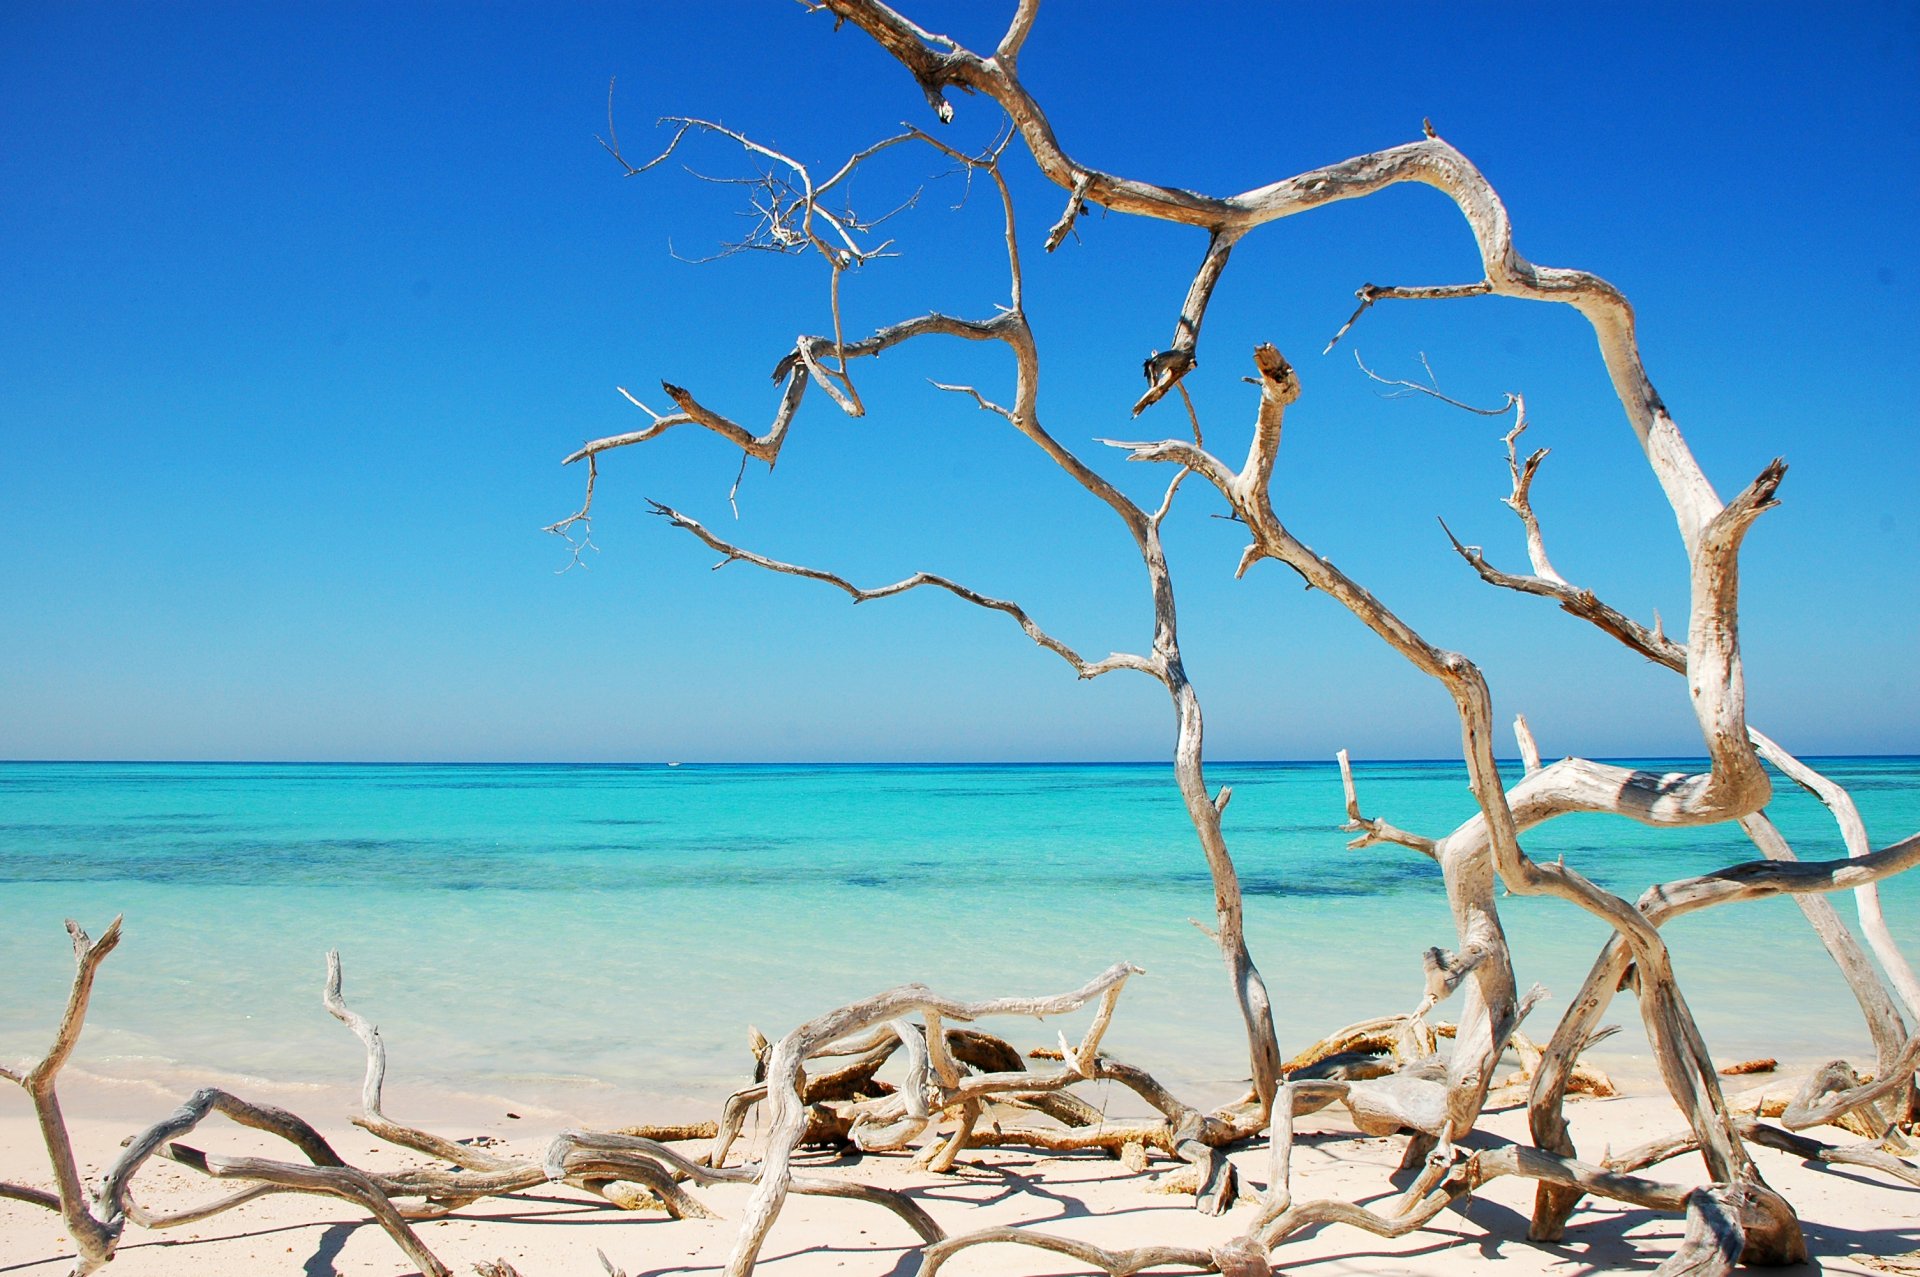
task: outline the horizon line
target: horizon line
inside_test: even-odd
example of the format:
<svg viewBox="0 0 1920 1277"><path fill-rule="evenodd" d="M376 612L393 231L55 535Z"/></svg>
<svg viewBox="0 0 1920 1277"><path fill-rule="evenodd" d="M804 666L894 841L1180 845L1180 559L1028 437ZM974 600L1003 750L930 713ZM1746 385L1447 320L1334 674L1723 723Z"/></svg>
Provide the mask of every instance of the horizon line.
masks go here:
<svg viewBox="0 0 1920 1277"><path fill-rule="evenodd" d="M1123 767L1172 766L1172 759L1079 759L823 760L801 759L751 760L701 759L568 760L564 759L306 759L284 758L241 759L79 758L0 758L0 766L207 766L416 767L584 767L623 768L646 767ZM1302 758L1219 758L1205 761L1208 766L1291 766L1336 764L1335 756ZM1707 755L1650 753L1585 756L1596 762L1706 762ZM1355 766L1389 764L1466 764L1462 757L1377 757L1351 759ZM1920 760L1920 753L1809 753L1802 758L1841 760ZM1495 756L1498 763L1523 763L1519 756Z"/></svg>

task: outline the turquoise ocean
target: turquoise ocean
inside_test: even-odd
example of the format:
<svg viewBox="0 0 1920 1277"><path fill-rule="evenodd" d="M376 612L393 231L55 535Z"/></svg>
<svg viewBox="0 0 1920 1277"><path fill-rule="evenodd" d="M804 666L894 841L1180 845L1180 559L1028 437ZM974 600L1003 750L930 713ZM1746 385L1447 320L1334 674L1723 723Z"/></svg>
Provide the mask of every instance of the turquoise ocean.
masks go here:
<svg viewBox="0 0 1920 1277"><path fill-rule="evenodd" d="M773 1036L838 1003L915 979L963 998L1070 990L1118 959L1146 969L1128 988L1107 1047L1206 1097L1226 1096L1245 1074L1237 1018L1214 946L1188 919L1211 920L1210 882L1166 765L416 765L0 763L0 1055L37 1053L57 1019L72 968L63 917L96 931L124 912L126 940L104 969L76 1068L110 1077L357 1084L361 1048L320 1006L325 950L343 951L350 1001L384 1028L396 1081L598 1112L684 1110L722 1096L747 1070L746 1025ZM1286 1051L1352 1020L1411 1008L1421 995L1420 951L1455 944L1436 867L1394 846L1347 850L1339 772L1328 762L1213 764L1208 779L1235 789L1225 824L1246 892L1250 944L1272 990ZM1792 1063L1866 1053L1853 1000L1790 900L1731 905L1677 921L1669 930L1684 988L1719 1059L1771 1055ZM1526 845L1632 897L1650 884L1757 857L1735 828L1667 832L1600 817L1569 817L1532 833ZM1527 1028L1544 1038L1606 936L1600 923L1557 900L1503 899L1520 979L1550 990ZM1442 833L1473 810L1459 763L1357 765L1364 809L1419 832ZM1815 763L1852 790L1878 846L1920 830L1920 758L1842 758ZM1781 779L1770 811L1804 859L1845 854L1826 810ZM1648 1073L1633 1001L1622 997L1600 1062L1632 1077ZM1911 957L1920 949L1920 873L1883 888L1887 917ZM1010 1025L1021 1041L1051 1041L1054 1026ZM1684 760L1636 760L1659 770L1690 769Z"/></svg>

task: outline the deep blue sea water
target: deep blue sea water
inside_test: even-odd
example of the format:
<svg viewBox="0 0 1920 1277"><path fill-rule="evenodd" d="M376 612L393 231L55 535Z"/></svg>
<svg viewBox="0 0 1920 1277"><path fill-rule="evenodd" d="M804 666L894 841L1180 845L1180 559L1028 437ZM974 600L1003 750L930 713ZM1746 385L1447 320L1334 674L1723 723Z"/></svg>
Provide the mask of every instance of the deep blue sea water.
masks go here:
<svg viewBox="0 0 1920 1277"><path fill-rule="evenodd" d="M543 1099L674 1101L724 1094L746 1068L746 1025L774 1034L841 1001L914 979L966 997L1067 990L1120 958L1147 969L1126 993L1108 1047L1178 1081L1224 1093L1244 1074L1234 1010L1213 944L1187 921L1211 919L1210 883L1166 765L656 766L0 763L0 1055L37 1051L57 1017L72 965L62 917L97 930L124 912L126 940L104 969L78 1067L109 1075L222 1073L293 1082L355 1082L361 1049L319 1004L325 950L344 951L349 999L384 1028L397 1080ZM1397 847L1347 850L1339 772L1330 762L1212 765L1210 781L1235 787L1225 826L1247 890L1250 944L1272 988L1286 1050L1353 1019L1410 1008L1420 997L1420 950L1455 943L1436 867ZM1678 971L1710 1043L1722 1057L1860 1055L1865 1038L1850 998L1792 902L1775 899L1712 910L1672 925ZM1647 885L1757 856L1735 828L1664 832L1601 817L1566 817L1526 841L1631 897ZM1556 900L1505 899L1520 977L1552 991L1528 1027L1543 1037L1607 934L1595 920ZM1440 834L1474 810L1458 762L1358 765L1364 808L1410 829ZM1853 791L1878 846L1920 830L1920 759L1828 759L1817 764ZM1845 854L1824 808L1782 780L1771 812L1805 859ZM1886 914L1913 957L1920 957L1920 873L1885 887ZM1645 1049L1631 1000L1621 1000L1606 1060L1630 1072ZM1014 1027L1038 1043L1053 1027Z"/></svg>

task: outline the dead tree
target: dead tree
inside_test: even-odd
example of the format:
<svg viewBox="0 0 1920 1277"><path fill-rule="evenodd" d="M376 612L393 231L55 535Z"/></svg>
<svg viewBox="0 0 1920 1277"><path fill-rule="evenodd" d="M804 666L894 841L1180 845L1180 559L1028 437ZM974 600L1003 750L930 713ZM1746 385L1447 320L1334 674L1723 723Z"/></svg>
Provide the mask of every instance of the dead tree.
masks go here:
<svg viewBox="0 0 1920 1277"><path fill-rule="evenodd" d="M1693 1218L1684 1265L1797 1261L1805 1252L1793 1210L1759 1179L1672 969L1658 923L1677 912L1769 892L1812 894L1870 883L1913 862L1913 839L1875 854L1849 831L1850 861L1818 866L1796 862L1762 814L1772 787L1747 719L1738 629L1738 552L1753 523L1773 505L1786 468L1777 460L1728 502L1703 473L1644 367L1629 302L1613 285L1585 271L1535 265L1519 252L1504 204L1472 163L1428 126L1423 138L1221 198L1100 171L1074 159L1019 76L1019 54L1038 14L1037 0L1021 0L999 45L982 55L874 0L822 0L811 7L871 37L909 72L942 123L952 119L951 89L988 98L1006 114L1007 137L982 154L966 155L915 128L858 153L819 184L804 164L716 126L683 120L662 159L697 129L722 134L772 165L754 234L762 245L816 253L830 266L832 337L802 337L774 370L786 387L771 427L757 435L675 384L662 384L677 409L637 431L592 441L566 460L589 462L589 492L580 512L552 529L568 536L589 517L599 456L688 424L714 431L771 466L812 382L847 414L866 413L853 379L856 361L928 335L1003 343L1013 359L1013 398L1004 406L973 386L944 386L1003 418L1119 517L1137 547L1153 593L1153 643L1146 653L1087 661L1043 630L1023 607L924 571L878 589L738 546L669 505L653 509L732 561L817 580L864 602L928 585L1006 615L1085 678L1130 668L1164 683L1176 708L1175 775L1214 880L1222 947L1244 1022L1259 1114L1276 1112L1278 1037L1244 935L1237 881L1218 818L1229 794L1212 795L1204 780L1199 698L1180 661L1173 589L1159 535L1183 482L1194 475L1215 490L1249 534L1239 571L1274 558L1341 605L1449 694L1461 722L1462 754L1479 813L1445 836L1416 835L1362 815L1349 781L1350 827L1432 857L1441 867L1458 934L1456 949L1428 952L1426 1007L1464 985L1467 994L1453 1048L1443 1063L1339 1086L1363 1129L1408 1130L1438 1176L1422 1192L1443 1194L1459 1165L1487 1174L1488 1158L1459 1159L1452 1142L1472 1129L1528 1000L1520 996L1496 902L1497 889L1555 896L1606 921L1617 934L1533 1071L1534 1158L1571 1156L1559 1107L1576 1056L1593 1037L1612 990L1630 974L1655 1057L1709 1172L1709 1186L1666 1205ZM1483 277L1460 284L1360 287L1358 308L1335 342L1378 302L1497 295L1569 305L1591 324L1619 402L1673 511L1691 582L1685 643L1640 625L1569 584L1553 569L1526 491L1545 454L1520 463L1508 436L1513 508L1525 527L1533 576L1505 577L1476 550L1455 544L1488 581L1546 596L1684 675L1708 761L1698 775L1657 775L1573 758L1541 767L1530 734L1520 733L1528 770L1509 788L1496 760L1490 691L1469 657L1436 645L1287 528L1270 495L1286 411L1302 394L1294 369L1271 345L1253 352L1259 392L1252 445L1237 468L1208 452L1182 383L1195 369L1206 308L1237 241L1265 223L1409 182L1435 187L1456 203L1479 252ZM1040 354L1024 308L1019 238L1000 159L1013 137L1068 198L1044 248L1055 250L1088 207L1196 227L1207 241L1166 350L1149 356L1136 416L1177 390L1189 411L1190 437L1113 444L1132 460L1176 467L1157 510L1137 507L1041 426ZM860 219L828 214L821 198L881 147L922 143L992 179L1004 205L1009 300L989 319L922 314L849 341L839 317L840 275L872 254L854 232ZM1652 889L1638 905L1604 890L1569 866L1535 862L1521 844L1525 831L1572 812L1600 812L1668 828L1741 822L1770 860ZM1836 913L1811 904L1807 915L1848 977L1875 1039L1883 1080L1868 1087L1834 1084L1856 1106L1911 1093L1914 1048L1892 1000ZM1592 1177L1544 1172L1534 1235L1552 1238ZM1867 921L1869 941L1905 996L1912 976L1883 930ZM1846 805L1816 787L1847 828Z"/></svg>

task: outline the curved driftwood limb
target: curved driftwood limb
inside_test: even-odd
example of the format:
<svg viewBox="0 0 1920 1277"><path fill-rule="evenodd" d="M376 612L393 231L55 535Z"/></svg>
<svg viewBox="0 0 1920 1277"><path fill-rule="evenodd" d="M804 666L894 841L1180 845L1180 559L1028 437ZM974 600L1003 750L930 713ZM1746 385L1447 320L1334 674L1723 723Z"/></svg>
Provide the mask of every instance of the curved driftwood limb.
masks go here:
<svg viewBox="0 0 1920 1277"><path fill-rule="evenodd" d="M658 1199L672 1219L715 1219L718 1214L680 1187L673 1175L658 1162L650 1158L594 1147L576 1147L567 1148L558 1157L550 1150L547 1166L547 1178L555 1183L581 1181L594 1184L628 1182L642 1185Z"/></svg>
<svg viewBox="0 0 1920 1277"><path fill-rule="evenodd" d="M1503 501L1522 523L1532 575L1511 574L1491 566L1480 547L1463 544L1442 521L1442 527L1456 552L1489 584L1554 600L1565 611L1596 626L1630 648L1678 672L1686 673L1686 647L1666 636L1657 621L1651 629L1602 601L1591 591L1574 586L1554 568L1548 556L1540 523L1531 503L1531 486L1550 449L1537 449L1522 463L1517 456L1517 440L1528 427L1523 399L1514 428L1503 438L1513 488ZM1521 742L1523 758L1532 739L1529 731ZM1537 750L1526 770L1538 769Z"/></svg>
<svg viewBox="0 0 1920 1277"><path fill-rule="evenodd" d="M249 1102L217 1088L202 1088L165 1119L128 1140L124 1151L103 1177L95 1197L114 1219L123 1217L145 1228L162 1229L197 1222L274 1192L319 1192L363 1202L361 1187L371 1188L399 1218L436 1218L452 1205L533 1186L545 1178L525 1163L478 1175L455 1175L441 1170L419 1170L383 1176L350 1167L304 1119L277 1107ZM156 1214L139 1205L132 1197L132 1179L148 1159L157 1154L210 1174L207 1155L174 1141L195 1128L215 1112L241 1125L270 1133L293 1144L318 1171L347 1170L360 1179L327 1180L343 1191L311 1187L317 1181L293 1164L266 1161L258 1164L277 1167L286 1173L257 1177L230 1170L219 1177L262 1179L237 1192L175 1212ZM419 1196L434 1199L423 1207L408 1209L392 1204L392 1197ZM238 1165L231 1159L215 1159L223 1166ZM382 1212L373 1209L374 1217L384 1223Z"/></svg>
<svg viewBox="0 0 1920 1277"><path fill-rule="evenodd" d="M1845 979L1860 1009L1875 1048L1879 1068L1884 1072L1891 1068L1906 1039L1906 1028L1878 973L1826 896L1801 892L1793 897ZM1763 811L1742 818L1740 826L1766 858L1777 861L1798 860L1791 846ZM1872 892L1877 900L1877 887L1872 884L1856 889L1856 897L1862 892ZM1863 848L1859 854L1867 854L1871 849ZM1754 731L1755 740L1763 739Z"/></svg>
<svg viewBox="0 0 1920 1277"><path fill-rule="evenodd" d="M373 1217L415 1265L428 1277L452 1277L452 1271L427 1248L394 1205L366 1173L347 1166L302 1165L249 1157L229 1158L209 1154L177 1144L171 1148L173 1159L215 1178L252 1180L273 1185L285 1191L335 1197L360 1207Z"/></svg>
<svg viewBox="0 0 1920 1277"><path fill-rule="evenodd" d="M1665 636L1657 627L1649 628L1600 600L1592 591L1575 587L1563 580L1507 573L1490 565L1480 547L1463 544L1443 521L1442 528L1456 552L1488 583L1506 589L1553 599L1564 611L1589 622L1627 645L1684 672L1685 646Z"/></svg>
<svg viewBox="0 0 1920 1277"><path fill-rule="evenodd" d="M176 1211L155 1213L140 1205L134 1198L130 1188L123 1191L120 1198L127 1219L142 1229L157 1231L196 1223L265 1196L287 1191L278 1185L262 1183L251 1185L228 1195Z"/></svg>
<svg viewBox="0 0 1920 1277"><path fill-rule="evenodd" d="M1850 857L1870 856L1873 847L1859 811L1847 790L1809 766L1757 730L1750 728L1750 735L1760 755L1798 785L1818 798L1831 811ZM1879 979L1853 944L1851 934L1835 915L1831 924L1845 940L1846 954L1833 944L1829 945L1861 1004L1874 1040L1881 1074L1890 1075L1905 1027L1898 1013L1887 1001ZM1886 976L1916 1028L1920 1028L1920 979L1890 934L1881 905L1878 886L1870 882L1855 888L1853 892L1861 929ZM1920 1122L1920 1085L1909 1085L1903 1106L1908 1123Z"/></svg>
<svg viewBox="0 0 1920 1277"><path fill-rule="evenodd" d="M1496 585L1558 599L1564 609L1591 622L1650 659L1687 675L1689 648L1666 637L1657 622L1650 631L1599 600L1592 592L1574 588L1552 568L1530 500L1531 481L1546 453L1538 450L1522 465L1515 445L1524 420L1505 439L1513 489L1506 502L1523 523L1535 576L1519 577L1492 569L1478 548L1452 543L1484 579ZM1884 1069L1901 1043L1905 1031L1879 980L1830 903L1802 895L1798 902L1851 987L1866 1019ZM1557 1108L1570 1077L1571 1061L1557 1060L1541 1077L1533 1098L1536 1132L1543 1146L1571 1152ZM1591 985L1569 1013L1567 1038L1557 1041L1553 1055L1591 1028L1609 995L1608 975ZM1770 859L1793 860L1792 851L1761 811L1739 816L1743 828ZM1536 1237L1556 1237L1573 1199L1545 1186L1536 1218ZM1833 807L1845 831L1849 826L1836 801L1851 809L1851 801L1834 786L1813 787L1817 777L1802 765L1800 779ZM1769 761L1798 764L1750 726L1747 733L1759 754L1777 753ZM1865 854L1865 835L1855 812L1849 839L1850 854ZM1879 946L1894 952L1897 970L1904 967L1889 939ZM1867 906L1877 911L1877 895L1870 886L1861 890L1873 896ZM1623 956L1614 948L1610 965L1619 967ZM1531 744L1530 732L1522 742L1523 755ZM1725 614L1732 616L1730 595ZM1764 508L1764 495L1754 509Z"/></svg>
<svg viewBox="0 0 1920 1277"><path fill-rule="evenodd" d="M1282 1068L1289 1075L1302 1073L1333 1057L1355 1055L1391 1055L1403 1061L1419 1060L1434 1055L1436 1048L1433 1031L1422 1021L1407 1014L1371 1018L1339 1029L1288 1059Z"/></svg>
<svg viewBox="0 0 1920 1277"><path fill-rule="evenodd" d="M650 1163L664 1172L689 1178L700 1184L756 1182L760 1169L753 1165L720 1169L690 1158L655 1140L588 1131L565 1131L556 1136L546 1155L545 1164L549 1178L567 1174L571 1159L599 1158L613 1163L622 1159ZM807 1176L793 1176L790 1190L803 1195L834 1196L871 1203L895 1214L926 1242L939 1241L946 1233L908 1194L855 1181Z"/></svg>
<svg viewBox="0 0 1920 1277"><path fill-rule="evenodd" d="M1916 1033L1897 1058L1888 1075L1876 1081L1863 1083L1841 1062L1835 1062L1816 1072L1781 1115L1782 1124L1789 1130L1799 1130L1831 1122L1843 1114L1865 1109L1881 1098L1900 1094L1910 1083L1915 1070L1920 1068L1920 1033ZM1876 1111L1872 1118L1878 1134L1885 1134L1887 1119Z"/></svg>
<svg viewBox="0 0 1920 1277"><path fill-rule="evenodd" d="M1645 657L1686 675L1689 648L1665 636L1658 622L1649 630L1598 599L1592 591L1575 588L1552 567L1530 499L1531 483L1548 451L1539 449L1522 464L1517 455L1517 439L1526 426L1523 403L1516 426L1504 439L1513 491L1504 500L1523 525L1533 577L1517 576L1492 569L1478 547L1464 546L1448 532L1455 548L1490 584L1556 599L1566 611L1587 620ZM1848 982L1866 1020L1884 1071L1904 1040L1905 1030L1877 975L1829 902L1804 894L1796 901ZM1818 796L1834 810L1852 855L1867 854L1866 834L1849 797L1750 726L1747 733L1758 753ZM1864 926L1876 952L1899 985L1902 972L1911 983L1912 977L1879 916L1877 890L1870 885L1857 890ZM1761 811L1739 817L1742 827L1769 859L1792 860L1795 854ZM1522 720L1515 724L1529 773L1539 770L1538 753ZM1543 1102L1550 1104L1559 1079L1550 1075Z"/></svg>
<svg viewBox="0 0 1920 1277"><path fill-rule="evenodd" d="M1872 846L1856 805L1847 791L1757 731L1750 729L1750 735L1760 755L1821 801L1833 813L1849 856L1861 858L1872 854ZM1875 884L1868 882L1854 889L1863 932L1915 1024L1920 1026L1920 981L1888 930Z"/></svg>
<svg viewBox="0 0 1920 1277"><path fill-rule="evenodd" d="M391 1121L383 1111L383 1091L387 1065L386 1048L378 1027L347 1006L343 993L343 968L337 949L326 954L327 972L322 1001L327 1011L351 1030L366 1046L367 1066L362 1089L360 1115L352 1119L355 1125L389 1143L450 1162L466 1171L502 1175L522 1188L541 1181L535 1179L521 1183L530 1168L525 1160L496 1155L480 1147ZM629 1209L637 1198L614 1181L582 1175L570 1181L573 1185ZM429 1198L463 1203L488 1194L472 1191L475 1182L471 1175L465 1179L442 1180L435 1189L422 1189ZM670 1212L678 1209L675 1201L650 1182L644 1186L665 1202Z"/></svg>
<svg viewBox="0 0 1920 1277"><path fill-rule="evenodd" d="M1255 1226L1250 1236L1269 1247L1309 1224L1340 1223L1386 1238L1414 1232L1452 1203L1497 1176L1513 1175L1565 1186L1650 1209L1689 1215L1689 1230L1677 1251L1658 1272L1681 1274L1725 1273L1729 1268L1712 1266L1714 1253L1725 1253L1725 1239L1757 1238L1756 1251L1791 1253L1799 1232L1784 1202L1764 1188L1746 1184L1691 1190L1623 1174L1527 1148L1512 1146L1482 1151L1453 1164L1439 1163L1380 1211L1335 1199L1299 1203ZM1778 1234L1790 1230L1791 1238L1783 1243Z"/></svg>
<svg viewBox="0 0 1920 1277"><path fill-rule="evenodd" d="M1001 1243L1023 1245L1065 1255L1116 1277L1128 1277L1149 1269L1170 1267L1185 1268L1200 1272L1222 1272L1214 1253L1189 1247L1152 1246L1113 1251L1085 1241L1011 1227L993 1227L939 1241L926 1248L920 1272L921 1277L934 1277L953 1255L972 1246Z"/></svg>
<svg viewBox="0 0 1920 1277"><path fill-rule="evenodd" d="M714 1142L706 1158L708 1164L717 1168L725 1166L727 1155L745 1122L746 1116L753 1106L765 1100L768 1089L763 1081L731 1093L723 1105Z"/></svg>
<svg viewBox="0 0 1920 1277"><path fill-rule="evenodd" d="M125 1201L133 1178L149 1158L216 1112L243 1126L273 1134L294 1145L314 1166L338 1168L346 1164L319 1133L298 1116L274 1106L253 1104L217 1088L201 1088L169 1116L130 1139L119 1157L102 1177L96 1196L111 1222L129 1214ZM227 1206L240 1204L238 1200L228 1199Z"/></svg>
<svg viewBox="0 0 1920 1277"><path fill-rule="evenodd" d="M1396 184L1412 182L1433 186L1454 201L1467 222L1480 253L1485 279L1467 285L1412 289L1363 288L1362 309L1377 299L1457 297L1487 293L1572 305L1593 327L1618 397L1673 506L1689 550L1720 504L1647 376L1639 354L1631 306L1614 286L1587 272L1534 265L1516 249L1509 215L1490 185L1465 156L1430 131L1425 139L1347 160L1231 196L1217 197L1117 176L1085 165L1067 155L1043 110L1018 79L1017 66L952 45L929 47L921 30L879 0L824 0L823 7L863 30L905 66L923 88L943 120L952 117L942 91L954 86L990 97L1009 115L1043 175L1082 201L1124 213L1200 227L1212 233L1239 232L1332 203L1369 196Z"/></svg>
<svg viewBox="0 0 1920 1277"><path fill-rule="evenodd" d="M950 1049L946 1032L937 1011L924 1012L927 1053L941 1091L949 1093L959 1086L961 1078L960 1068ZM983 1112L983 1106L977 1099L961 1103L954 1129L925 1159L926 1169L943 1174L950 1171ZM1094 1030L1090 1030L1089 1037L1097 1041L1097 1035L1104 1030L1117 994L1117 987L1103 995Z"/></svg>
<svg viewBox="0 0 1920 1277"><path fill-rule="evenodd" d="M1888 1152L1877 1144L1836 1145L1781 1129L1750 1118L1736 1118L1736 1124L1743 1139L1821 1164L1860 1166L1878 1170L1920 1189L1920 1166ZM1651 1141L1605 1159L1603 1166L1612 1171L1633 1172L1694 1150L1698 1144L1691 1132L1683 1132Z"/></svg>
<svg viewBox="0 0 1920 1277"><path fill-rule="evenodd" d="M771 1111L768 1146L737 1240L728 1258L728 1277L747 1277L789 1188L791 1179L790 1160L804 1127L804 1107L798 1088L803 1061L819 1050L873 1026L918 1011L932 1011L946 1019L968 1021L999 1015L1047 1016L1076 1010L1139 970L1120 962L1074 992L1042 998L1001 998L968 1003L948 998L920 985L903 986L832 1011L796 1028L776 1042L768 1067L768 1095Z"/></svg>
<svg viewBox="0 0 1920 1277"><path fill-rule="evenodd" d="M1249 1234L1257 1233L1260 1227L1279 1217L1292 1206L1291 1158L1295 1132L1295 1083L1287 1082L1276 1097L1269 1133L1268 1185L1260 1200L1254 1225L1247 1230Z"/></svg>
<svg viewBox="0 0 1920 1277"><path fill-rule="evenodd" d="M378 1027L347 1006L343 996L343 970L338 950L330 950L326 956L327 975L323 989L323 1004L328 1013L348 1027L365 1045L367 1063L361 1096L361 1112L353 1123L383 1140L472 1170L487 1171L501 1170L513 1165L512 1159L502 1158L475 1146L450 1140L426 1131L393 1122L384 1114L382 1097L387 1064L386 1049Z"/></svg>
<svg viewBox="0 0 1920 1277"><path fill-rule="evenodd" d="M1920 865L1920 833L1866 855L1830 861L1752 861L1650 888L1640 903L1644 912L1668 918L1713 905L1783 893L1826 893L1875 883Z"/></svg>
<svg viewBox="0 0 1920 1277"><path fill-rule="evenodd" d="M1477 670L1463 657L1432 646L1362 587L1289 535L1273 511L1269 487L1281 437L1285 409L1299 397L1299 383L1292 369L1273 346L1261 346L1254 357L1261 392L1253 438L1244 465L1236 472L1200 447L1174 439L1156 443L1121 443L1133 460L1164 461L1186 466L1219 489L1248 527L1253 540L1248 559L1276 558L1337 600L1417 666L1447 685L1470 728L1464 740L1473 747L1470 774L1490 828L1507 841L1517 838L1484 726L1487 696ZM1498 1055L1492 1046L1509 1032L1518 997L1495 899L1496 877L1483 849L1456 838L1451 861L1444 842L1437 848L1463 952L1484 952L1468 987L1468 1005L1461 1018L1466 1029L1450 1061L1449 1100L1455 1137L1471 1129L1479 1115Z"/></svg>
<svg viewBox="0 0 1920 1277"><path fill-rule="evenodd" d="M1163 352L1156 351L1146 359L1143 369L1149 387L1132 408L1132 415L1137 416L1177 386L1197 364L1195 353L1207 304L1224 271L1230 252L1242 233L1238 228L1219 228L1211 235L1206 253L1185 299L1170 348Z"/></svg>
<svg viewBox="0 0 1920 1277"><path fill-rule="evenodd" d="M878 1069L901 1049L906 1039L888 1023L866 1034L815 1052L803 1070L803 1099L808 1107L809 1123L802 1137L802 1145L856 1142L878 1135L869 1121L857 1140L853 1128L866 1112L834 1111L843 1102L862 1104L894 1094L894 1087L875 1078ZM704 1163L722 1167L750 1111L767 1097L764 1079L728 1095L719 1122L704 1124L687 1135L671 1133L675 1128L623 1128L619 1133L658 1139L711 1138L713 1142ZM949 1031L949 1049L1021 1068L1019 1053L998 1037L971 1031ZM754 1031L756 1073L763 1079L772 1045ZM835 1060L846 1061L832 1068L823 1063Z"/></svg>
<svg viewBox="0 0 1920 1277"><path fill-rule="evenodd" d="M1863 858L1825 862L1753 861L1708 875L1650 888L1637 906L1654 928L1680 915L1718 903L1784 892L1801 893L1838 890L1874 882L1920 863L1920 835ZM1568 1152L1572 1146L1561 1107L1576 1045L1586 1040L1636 963L1624 936L1618 934L1608 942L1559 1025L1536 1073L1529 1103L1529 1119L1536 1144L1551 1151ZM1578 1195L1544 1185L1537 1199L1532 1234L1536 1240L1559 1240Z"/></svg>
<svg viewBox="0 0 1920 1277"><path fill-rule="evenodd" d="M0 1077L22 1086L31 1101L56 1184L52 1194L22 1185L5 1185L2 1196L57 1210L78 1252L73 1275L83 1277L111 1261L124 1224L119 1218L101 1218L95 1215L83 1184L57 1093L57 1077L72 1055L83 1029L98 968L120 943L122 917L116 916L96 941L71 918L64 922L72 943L76 969L59 1025L49 1046L40 1059L17 1069L0 1067Z"/></svg>
<svg viewBox="0 0 1920 1277"><path fill-rule="evenodd" d="M1247 1236L1269 1250L1301 1227L1339 1222L1382 1237L1396 1237L1417 1230L1459 1196L1471 1190L1479 1163L1476 1159L1465 1163L1450 1161L1453 1150L1429 1163L1404 1192L1379 1211L1337 1199L1321 1199L1291 1203L1279 1212L1263 1212Z"/></svg>
<svg viewBox="0 0 1920 1277"><path fill-rule="evenodd" d="M57 1193L24 1185L0 1181L0 1198L42 1207L58 1213L62 1210L61 1200Z"/></svg>

